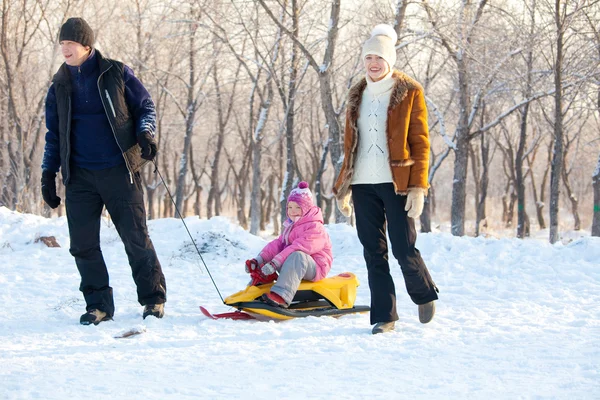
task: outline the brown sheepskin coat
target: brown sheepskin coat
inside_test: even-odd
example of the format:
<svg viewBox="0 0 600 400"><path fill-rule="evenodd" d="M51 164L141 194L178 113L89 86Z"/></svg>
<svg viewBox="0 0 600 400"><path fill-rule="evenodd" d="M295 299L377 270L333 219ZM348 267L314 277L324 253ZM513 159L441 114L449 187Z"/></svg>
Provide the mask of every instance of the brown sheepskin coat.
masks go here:
<svg viewBox="0 0 600 400"><path fill-rule="evenodd" d="M406 194L409 188L421 188L426 194L429 187L428 178L430 144L427 117L427 110L423 90L420 84L402 72L395 70L392 75L394 81L388 109L386 130L390 167L392 172L394 188L397 194ZM367 85L366 79L364 78L349 90L344 137L344 158L341 170L333 189L340 210L345 216L350 216L352 209L350 205L351 187L359 138L358 123L360 106L363 93Z"/></svg>

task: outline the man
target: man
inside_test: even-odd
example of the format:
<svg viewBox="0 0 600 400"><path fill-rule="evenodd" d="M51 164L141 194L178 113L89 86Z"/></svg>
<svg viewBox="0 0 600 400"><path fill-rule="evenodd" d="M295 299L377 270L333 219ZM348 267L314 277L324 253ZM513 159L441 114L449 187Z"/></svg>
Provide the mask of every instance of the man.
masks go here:
<svg viewBox="0 0 600 400"><path fill-rule="evenodd" d="M65 60L54 77L46 98L46 123L47 129L41 185L44 201L52 208L59 207L61 200L56 193L56 175L60 168L66 191L66 209L71 244L70 251L74 257L81 277L80 289L84 295L87 312L79 318L82 325L96 324L112 319L115 310L112 289L109 285L109 276L100 247L100 225L102 208L106 206L124 245L137 289L138 301L144 306L143 317L152 316L162 319L166 297L166 283L154 247L148 235L142 186L139 170L156 156L157 146L154 139L155 121L155 107L149 93L129 68L120 62L105 58L94 47L94 32L83 18L69 18L61 28L59 38L62 54Z"/></svg>

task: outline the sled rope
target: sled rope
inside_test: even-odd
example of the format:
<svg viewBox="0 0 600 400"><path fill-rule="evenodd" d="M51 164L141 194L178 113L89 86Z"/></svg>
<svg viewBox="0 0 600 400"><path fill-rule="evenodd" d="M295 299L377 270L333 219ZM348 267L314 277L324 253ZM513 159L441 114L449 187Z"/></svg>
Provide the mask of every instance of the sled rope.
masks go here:
<svg viewBox="0 0 600 400"><path fill-rule="evenodd" d="M153 158L152 162L154 163L155 168L154 172L158 174L167 192L172 203L175 208L176 214L179 216L201 260L222 302L225 303L223 298L213 278L211 273L204 260L198 248L196 243L191 234L181 214L178 209L173 197L166 183L158 169L157 162Z"/></svg>

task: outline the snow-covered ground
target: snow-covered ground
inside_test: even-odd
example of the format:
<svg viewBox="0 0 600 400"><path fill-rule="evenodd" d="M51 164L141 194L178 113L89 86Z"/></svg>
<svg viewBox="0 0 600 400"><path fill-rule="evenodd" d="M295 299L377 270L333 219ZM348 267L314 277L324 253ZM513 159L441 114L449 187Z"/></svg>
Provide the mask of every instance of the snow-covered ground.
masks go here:
<svg viewBox="0 0 600 400"><path fill-rule="evenodd" d="M79 317L86 307L78 290L79 276L70 253L66 218L47 219L0 209L0 399L64 399L87 398L128 399L202 398L209 399L373 399L425 398L430 399L531 399L535 398L600 399L600 239L587 237L550 246L546 240L461 238L442 233L420 234L417 244L441 292L434 321L426 326L418 322L417 309L405 292L399 267L393 262L400 320L394 333L371 336L368 314L360 314L334 318L310 318L279 322L209 320L199 313L199 304L214 312L227 312L179 219L150 220L149 228L166 276L168 295L165 319L142 319L124 249L112 224L104 222L101 236L103 252L108 265L117 308L114 321L94 326L80 326ZM267 241L252 235L224 218L202 220L192 217L185 219L223 296L242 289L249 279L243 270L243 261L257 253ZM328 229L334 245L333 275L345 271L355 272L361 281L356 304L369 304L369 293L361 246L352 227L332 224ZM112 336L134 327L146 327L145 333L128 339L116 339ZM48 248L35 238L48 235L55 235L62 248Z"/></svg>

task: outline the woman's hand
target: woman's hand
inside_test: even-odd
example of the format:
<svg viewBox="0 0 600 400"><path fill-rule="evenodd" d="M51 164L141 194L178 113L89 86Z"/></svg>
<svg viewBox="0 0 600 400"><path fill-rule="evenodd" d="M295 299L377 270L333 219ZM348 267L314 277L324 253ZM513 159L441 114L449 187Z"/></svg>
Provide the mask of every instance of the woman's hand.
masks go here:
<svg viewBox="0 0 600 400"><path fill-rule="evenodd" d="M408 217L416 219L421 215L424 207L425 190L421 188L409 188L408 191L405 209L408 213Z"/></svg>

